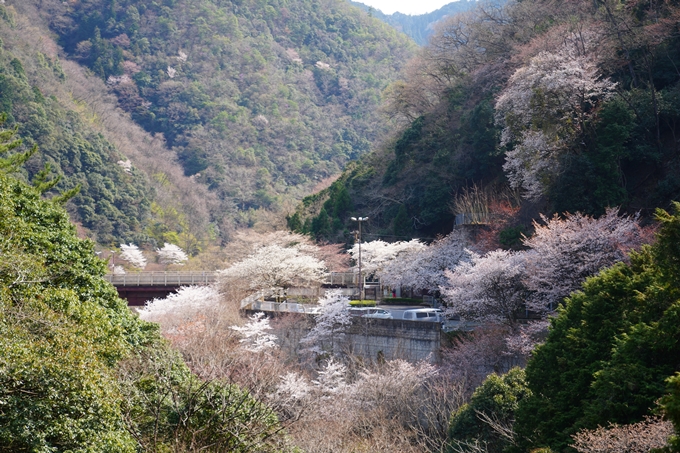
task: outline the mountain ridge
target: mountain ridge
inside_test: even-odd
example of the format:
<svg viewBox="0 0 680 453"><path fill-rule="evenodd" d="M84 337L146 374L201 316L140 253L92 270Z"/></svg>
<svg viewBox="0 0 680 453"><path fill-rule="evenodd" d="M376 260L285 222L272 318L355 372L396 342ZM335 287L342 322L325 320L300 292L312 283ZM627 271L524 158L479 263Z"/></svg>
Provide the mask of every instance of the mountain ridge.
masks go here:
<svg viewBox="0 0 680 453"><path fill-rule="evenodd" d="M458 0L445 5L432 12L416 15L411 15L398 12L390 14L386 14L379 10L360 2L350 0L350 3L362 9L372 15L411 37L418 45L423 46L427 44L429 38L434 32L434 28L436 24L450 16L473 9L477 4L479 0Z"/></svg>
<svg viewBox="0 0 680 453"><path fill-rule="evenodd" d="M176 177L200 188L210 202L200 202L202 215L190 215L180 222L172 219L172 209L181 213L193 205L168 206L166 202L150 204L139 226L130 221L135 234L118 232L103 241L144 241L145 236L157 242L189 230L192 216L201 224L192 235L213 236L224 242L235 229L261 224L263 228L271 228L294 201L300 199L322 180L339 173L344 163L365 153L382 138L389 128L376 111L384 88L393 81L414 48L407 38L342 1L301 0L276 7L257 3L204 0L198 2L168 1L154 5L134 0L127 0L106 6L103 1L59 1L23 2L8 0L4 6L39 21L38 16L47 22L65 53L61 56L78 62L106 82L108 95L114 95L119 107L149 134L159 148L172 150L161 159L179 162L185 174ZM129 149L115 158L137 167L135 153ZM163 176L152 171L145 176L157 187ZM74 209L74 220L83 222L84 212Z"/></svg>

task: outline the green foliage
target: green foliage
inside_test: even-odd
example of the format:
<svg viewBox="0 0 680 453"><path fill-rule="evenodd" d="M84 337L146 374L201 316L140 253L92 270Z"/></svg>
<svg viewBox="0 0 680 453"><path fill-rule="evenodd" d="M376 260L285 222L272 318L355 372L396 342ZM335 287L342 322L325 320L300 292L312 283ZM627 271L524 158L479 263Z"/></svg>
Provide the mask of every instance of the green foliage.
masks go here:
<svg viewBox="0 0 680 453"><path fill-rule="evenodd" d="M394 298L390 297L382 299L381 303L385 305L419 305L423 303L423 299L406 298L402 298L396 297Z"/></svg>
<svg viewBox="0 0 680 453"><path fill-rule="evenodd" d="M383 178L383 184L389 186L397 182L399 173L402 171L409 159L409 157L413 155L415 151L414 147L422 137L425 118L421 116L414 121L402 134L395 144L394 149L395 159L390 164Z"/></svg>
<svg viewBox="0 0 680 453"><path fill-rule="evenodd" d="M644 138L635 135L641 132L636 124L635 115L622 99L616 98L604 105L596 117L593 132L590 138L588 153L569 154L564 157L562 164L564 171L551 189L550 196L554 203L554 210L558 212L581 212L591 215L602 215L607 207L624 205L634 194L626 187L624 168L631 166L637 166L645 164L639 159L646 159L647 153L639 154L636 159L631 148L636 146L635 142Z"/></svg>
<svg viewBox="0 0 680 453"><path fill-rule="evenodd" d="M58 203L42 199L40 191L0 171L0 354L0 450L16 452L44 452L53 451L98 452L178 451L182 449L199 448L204 451L281 451L280 426L272 411L235 386L215 382L203 383L193 376L177 354L168 351L155 324L146 323L134 316L112 286L102 278L107 265L96 256L92 242L78 239L66 212ZM0 147L7 147L13 136L4 135Z"/></svg>
<svg viewBox="0 0 680 453"><path fill-rule="evenodd" d="M582 118L563 125L563 112L549 115L541 114L548 99L537 96L532 106L534 125L545 131L568 130L579 137L566 144L550 166L558 167L554 178L542 181L548 186L539 204L546 215L555 212L580 212L591 215L601 215L607 207L618 206L630 212L641 210L647 214L656 206L667 207L671 200L680 198L680 158L677 150L680 127L680 40L670 27L661 31L655 28L659 17L676 17L678 4L665 3L663 7L618 11L619 16L607 16L603 2L578 3L588 11L553 7L533 0L506 4L503 13L500 6L488 6L484 14L458 16L461 22L432 37L432 42L412 64L413 70L405 74L406 81L393 85L387 111L400 118L414 120L393 134L392 141L363 160L375 171L374 179L360 187L353 179L353 168L343 174L356 211L371 211L373 231L389 234L400 228L393 221L402 205L414 228L406 235L431 237L449 232L453 219L447 207L455 193L472 185L501 187L507 184L503 169L505 158L495 118L494 105L503 86L517 67L507 59L516 52L533 54L529 42L542 42L546 51L558 54L564 51L564 43L555 44L549 34L559 26L571 27L576 23L584 29L599 29L605 23L612 32L611 50L600 56L602 76L618 83L618 94L592 105L585 99ZM642 45L641 36L655 36L654 45ZM635 23L636 27L623 33L618 27L624 23ZM527 200L524 212L535 212L536 206ZM509 20L488 20L498 13ZM490 35L499 37L492 46L488 41ZM620 65L621 55L630 60Z"/></svg>
<svg viewBox="0 0 680 453"><path fill-rule="evenodd" d="M405 205L401 204L399 207L397 213L394 218L392 222L392 229L394 237L400 237L402 238L411 236L412 228L411 222L408 216L408 213Z"/></svg>
<svg viewBox="0 0 680 453"><path fill-rule="evenodd" d="M352 223L350 219L353 207L348 187L343 179L338 179L330 187L318 194L304 198L302 204L295 213L287 217L288 227L293 231L310 235L316 238L323 239L342 237L342 241L347 233L347 228ZM319 209L318 214L312 217L308 217L302 222L303 216L315 209Z"/></svg>
<svg viewBox="0 0 680 453"><path fill-rule="evenodd" d="M389 237L396 236L399 240L415 237L432 237L450 232L454 220L449 205L455 192L475 182L492 182L502 179L502 158L496 150L498 132L494 124L493 96L489 95L480 100L472 95L474 91L468 85L469 81L462 81L450 90L446 113L439 111L419 117L400 133L394 143L367 156L355 165L348 166L338 181L346 186L355 212L373 212L370 223L374 230ZM302 207L298 210L301 218L317 215L313 208ZM334 233L324 239L345 240ZM327 190L319 195L329 196Z"/></svg>
<svg viewBox="0 0 680 453"><path fill-rule="evenodd" d="M668 394L661 399L661 406L664 412L664 414L673 424L675 429L676 435L670 438L668 443L669 445L668 452L676 452L680 451L680 436L678 435L680 432L680 373L676 373L674 376L670 377L666 380Z"/></svg>
<svg viewBox="0 0 680 453"><path fill-rule="evenodd" d="M351 300L349 303L350 306L357 307L372 307L376 306L376 301L374 300Z"/></svg>
<svg viewBox="0 0 680 453"><path fill-rule="evenodd" d="M499 241L502 246L507 249L519 249L523 247L522 238L529 236L528 233L527 228L522 225L518 225L520 226L509 227L499 232Z"/></svg>
<svg viewBox="0 0 680 453"><path fill-rule="evenodd" d="M13 128L2 132L5 136L16 131L18 139L11 145L15 153L0 162L0 167L19 168L23 163L27 179L33 179L45 195L53 197L55 202L65 203L70 199L69 208L76 220L95 233L98 242L112 244L134 241L141 232L141 226L149 214L149 205L153 194L145 177L134 168L127 174L116 162L124 159L110 143L86 124L76 112L70 110L55 98L43 96L32 83L45 80L58 85L62 74L57 58L52 59L41 54L26 56L13 49L0 49L0 110L8 117L7 124ZM11 33L0 22L0 33ZM24 68L33 68L28 74Z"/></svg>
<svg viewBox="0 0 680 453"><path fill-rule="evenodd" d="M118 374L123 384L121 389L124 399L123 410L128 427L144 452L171 451L190 451L196 448L209 452L277 452L286 451L279 433L280 426L274 412L237 386L216 381L204 382L192 375L178 353L158 345L151 349L144 349L121 365Z"/></svg>
<svg viewBox="0 0 680 453"><path fill-rule="evenodd" d="M659 210L656 216L662 223L657 243L631 255L631 264L620 264L585 282L582 291L571 296L557 318L553 319L547 341L536 350L526 369L527 383L534 395L522 402L518 411L516 428L522 442L520 449L531 446L549 446L559 451L569 444L571 435L582 428L591 429L611 423L625 424L638 421L648 414L665 391L665 380L679 370L676 358L680 353L680 290L677 283L678 242L680 238L680 205L675 202L673 215Z"/></svg>
<svg viewBox="0 0 680 453"><path fill-rule="evenodd" d="M0 395L3 416L0 420L0 448L10 451L47 451L52 448L76 451L134 452L134 442L126 430L120 412L120 397L112 366L129 352L134 345L144 344L157 337L156 328L136 320L110 285L102 279L106 267L94 254L92 243L78 239L65 211L52 202L41 200L39 191L0 173L0 253L3 257L0 273Z"/></svg>
<svg viewBox="0 0 680 453"><path fill-rule="evenodd" d="M221 211L234 223L246 218L233 211L279 210L283 200L298 199L320 180L338 173L343 164L364 154L389 130L377 113L382 90L393 81L415 47L406 37L341 0L332 0L321 5L317 0L286 2L183 0L150 3L142 0L77 2L52 18L52 25L67 52L108 82L125 110L149 132L160 133L176 153L187 175L194 175L196 182L209 186L223 203ZM339 219L350 206L340 204L337 212L326 209L330 218ZM265 180L253 176L261 168L266 168L270 176ZM332 219L324 235L334 232Z"/></svg>
<svg viewBox="0 0 680 453"><path fill-rule="evenodd" d="M78 300L67 290L50 290L44 292L44 304L23 297L24 306L19 310L3 310L5 316L0 337L1 356L0 379L3 383L1 392L3 417L0 423L0 448L7 451L54 451L49 448L57 448L74 451L135 452L135 444L126 430L121 417L118 387L109 367L99 358L88 336L96 333L96 326L86 327L63 319L49 307L53 304L78 305ZM20 321L21 316L29 320Z"/></svg>
<svg viewBox="0 0 680 453"><path fill-rule="evenodd" d="M492 428L488 422L493 422L504 428L511 428L514 419L514 415L521 401L530 396L531 392L526 385L524 371L519 368L514 368L503 375L490 374L486 379L475 391L469 402L461 407L451 418L448 435L449 441L449 451L468 451L470 445L481 444L486 446L486 451L490 453L501 453L508 444L508 441Z"/></svg>

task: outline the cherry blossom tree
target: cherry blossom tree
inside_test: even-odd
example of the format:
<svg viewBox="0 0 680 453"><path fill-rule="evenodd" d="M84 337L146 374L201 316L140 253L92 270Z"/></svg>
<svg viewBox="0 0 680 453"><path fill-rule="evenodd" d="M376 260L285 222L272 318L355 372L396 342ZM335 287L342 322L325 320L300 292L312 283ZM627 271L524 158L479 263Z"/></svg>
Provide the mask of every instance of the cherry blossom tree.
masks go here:
<svg viewBox="0 0 680 453"><path fill-rule="evenodd" d="M309 396L313 388L310 382L303 374L291 371L282 376L280 384L277 387L274 396L279 400L290 404L304 399Z"/></svg>
<svg viewBox="0 0 680 453"><path fill-rule="evenodd" d="M187 254L177 245L166 242L162 248L156 250L161 264L172 264L183 265L188 259Z"/></svg>
<svg viewBox="0 0 680 453"><path fill-rule="evenodd" d="M324 298L318 300L321 307L321 313L316 316L316 324L312 329L301 341L306 351L316 355L331 354L340 354L340 349L344 336L344 330L352 323L349 311L349 299L342 295L340 291L327 291Z"/></svg>
<svg viewBox="0 0 680 453"><path fill-rule="evenodd" d="M367 242L361 244L362 261L362 271L367 275L380 274L384 267L393 261L408 254L424 250L427 246L418 240L414 239L410 241L401 241L390 243L378 240ZM358 260L359 250L359 244L355 244L348 252L356 262Z"/></svg>
<svg viewBox="0 0 680 453"><path fill-rule="evenodd" d="M366 368L360 371L358 379L353 385L353 396L359 405L392 405L392 413L403 409L403 405L407 404L412 396L419 391L422 385L437 374L437 368L433 365L424 361L413 363L403 360L398 359L388 361L379 368Z"/></svg>
<svg viewBox="0 0 680 453"><path fill-rule="evenodd" d="M440 287L447 303L449 313L471 319L492 322L500 322L515 328L517 319L524 310L545 314L556 308L559 303L572 292L580 288L585 279L596 274L601 270L625 259L629 250L640 245L642 236L636 217L619 216L616 209L608 209L602 217L595 218L579 214L567 214L563 217L542 218L543 224L534 223L535 235L522 241L530 250L519 252L496 250L482 256L472 253L470 261L464 261L446 274L448 281Z"/></svg>
<svg viewBox="0 0 680 453"><path fill-rule="evenodd" d="M121 252L120 257L124 260L128 262L133 266L142 269L146 268L147 261L143 253L136 245L132 244L120 244Z"/></svg>
<svg viewBox="0 0 680 453"><path fill-rule="evenodd" d="M559 157L573 144L583 131L586 118L595 111L594 107L601 101L612 94L616 86L614 82L601 76L595 60L584 53L581 47L574 45L566 45L554 53L543 51L514 73L496 103L496 122L502 127L501 146L513 146L506 154L504 169L513 188L523 188L525 198L532 199L540 197L550 184L559 169ZM597 37L592 37L589 41L595 41Z"/></svg>
<svg viewBox="0 0 680 453"><path fill-rule="evenodd" d="M347 367L340 362L330 358L322 369L318 373L317 379L313 380L312 382L320 393L325 397L342 394L347 390L347 384L346 380L347 372Z"/></svg>
<svg viewBox="0 0 680 453"><path fill-rule="evenodd" d="M323 283L327 274L324 263L310 254L305 253L303 249L296 245L286 247L275 244L259 248L253 254L219 273L220 280L227 285L243 285L251 292L263 291L275 295L280 295L289 287L296 286L309 287Z"/></svg>
<svg viewBox="0 0 680 453"><path fill-rule="evenodd" d="M139 310L140 319L160 324L162 333L167 336L174 337L186 337L190 339L196 336L205 329L204 321L208 318L220 303L220 296L216 288L209 286L191 286L180 288L177 292L169 295L165 298L158 298L148 302L143 309Z"/></svg>
<svg viewBox="0 0 680 453"><path fill-rule="evenodd" d="M532 351L540 344L545 341L548 331L549 323L549 319L542 319L518 325L506 338L505 342L509 353L521 357L528 358Z"/></svg>
<svg viewBox="0 0 680 453"><path fill-rule="evenodd" d="M471 252L471 259L460 264L451 271L445 271L448 281L448 285L442 287L441 292L447 304L446 312L467 319L496 322L501 322L513 328L517 323L518 315L523 314L527 307L526 302L529 291L524 282L526 275L526 254L521 252L514 252L502 250L495 250L483 256Z"/></svg>
<svg viewBox="0 0 680 453"><path fill-rule="evenodd" d="M563 217L555 216L551 218L542 217L543 224L534 223L535 232L533 236L524 240L524 244L532 249L527 257L527 274L526 285L532 292L530 304L533 308L548 307L553 309L570 293L580 288L585 279L596 274L601 270L626 259L628 250L641 245L641 235L637 217L619 216L616 209L610 208L599 219L580 214L567 214Z"/></svg>
<svg viewBox="0 0 680 453"><path fill-rule="evenodd" d="M265 352L278 347L276 335L266 332L272 329L269 322L264 313L259 312L249 317L249 322L242 326L232 326L231 329L240 333L243 338L239 341L244 345L246 350L257 353L261 352Z"/></svg>
<svg viewBox="0 0 680 453"><path fill-rule="evenodd" d="M445 286L448 281L444 271L454 268L461 263L470 259L471 253L466 247L467 243L467 236L462 231L455 231L444 238L435 241L427 247L417 248L401 254L395 259L385 264L378 274L383 284L393 287L409 287L416 290L438 291L441 286Z"/></svg>

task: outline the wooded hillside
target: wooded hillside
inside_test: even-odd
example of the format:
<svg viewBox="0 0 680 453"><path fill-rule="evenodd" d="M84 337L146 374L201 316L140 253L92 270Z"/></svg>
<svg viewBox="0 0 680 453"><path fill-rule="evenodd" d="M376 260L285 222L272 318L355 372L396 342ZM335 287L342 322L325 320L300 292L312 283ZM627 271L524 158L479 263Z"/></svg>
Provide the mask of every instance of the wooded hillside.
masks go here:
<svg viewBox="0 0 680 453"><path fill-rule="evenodd" d="M429 237L452 230L455 200L475 186L485 192L503 193L521 207L525 226L539 212L580 212L599 215L609 206L619 206L628 211L651 215L654 207L668 207L670 201L679 197L680 76L679 11L675 2L562 2L537 0L510 3L503 7L481 4L477 9L450 19L404 71L405 81L391 84L385 110L391 117L401 120L404 127L385 146L348 167L334 186L306 200L288 222L292 228L326 238L347 240L346 231L352 227L346 212L371 217L368 226L370 233L406 237Z"/></svg>
<svg viewBox="0 0 680 453"><path fill-rule="evenodd" d="M161 138L176 154L186 174L197 184L207 187L222 203L211 215L223 231L236 226L252 226L259 218L258 211L279 211L290 200L299 199L323 179L338 173L346 162L368 152L385 134L389 126L377 114L382 91L412 54L413 44L395 30L342 1L250 2L170 0L152 4L140 1L40 1L39 11L47 18L67 54L94 71L117 97L120 105L143 128Z"/></svg>

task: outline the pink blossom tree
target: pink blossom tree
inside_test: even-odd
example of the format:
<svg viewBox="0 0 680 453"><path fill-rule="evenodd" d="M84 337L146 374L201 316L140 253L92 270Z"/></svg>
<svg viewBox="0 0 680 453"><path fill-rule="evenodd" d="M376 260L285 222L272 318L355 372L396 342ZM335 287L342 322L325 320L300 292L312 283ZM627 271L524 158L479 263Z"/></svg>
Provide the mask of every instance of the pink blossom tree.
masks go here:
<svg viewBox="0 0 680 453"><path fill-rule="evenodd" d="M331 358L325 363L323 368L317 372L317 379L312 381L318 391L322 396L326 397L343 394L347 389L347 367L342 363Z"/></svg>
<svg viewBox="0 0 680 453"><path fill-rule="evenodd" d="M232 326L231 329L236 331L243 337L238 341L243 344L246 350L257 353L263 352L267 352L278 347L276 335L268 333L272 328L264 313L259 312L249 317L249 321L244 326Z"/></svg>
<svg viewBox="0 0 680 453"><path fill-rule="evenodd" d="M143 253L136 245L132 244L120 244L121 252L120 257L129 263L133 266L140 269L145 269L147 262L146 258Z"/></svg>
<svg viewBox="0 0 680 453"><path fill-rule="evenodd" d="M337 355L341 354L341 347L343 343L345 329L352 323L349 311L349 299L342 295L340 291L327 291L324 298L318 300L321 307L321 313L315 317L316 324L308 334L301 340L301 344L304 348L305 352L311 353L317 356L326 354Z"/></svg>
<svg viewBox="0 0 680 453"><path fill-rule="evenodd" d="M401 241L390 243L378 240L367 242L361 244L362 260L362 271L367 275L380 275L385 266L389 265L392 261L397 260L411 253L424 250L427 246L418 240L414 239L410 241ZM358 260L359 248L359 244L355 244L348 252L356 262Z"/></svg>
<svg viewBox="0 0 680 453"><path fill-rule="evenodd" d="M143 309L139 310L139 316L144 320L160 324L162 333L169 336L188 335L194 335L203 328L203 322L219 304L221 299L217 290L211 286L190 286L181 288L175 293L171 294L164 298L158 298L148 302Z"/></svg>
<svg viewBox="0 0 680 453"><path fill-rule="evenodd" d="M383 284L393 287L409 287L416 290L438 291L440 287L447 284L446 270L454 268L461 263L470 259L471 253L466 247L467 243L467 238L463 232L455 231L444 238L438 240L426 247L415 248L405 253L401 254L395 259L385 264L383 268L378 274Z"/></svg>
<svg viewBox="0 0 680 453"><path fill-rule="evenodd" d="M619 216L616 209L608 209L602 217L595 218L578 213L550 218L542 217L543 224L534 223L535 234L523 241L529 250L518 252L498 250L490 252L483 256L472 253L470 261L464 261L447 273L447 282L440 287L447 303L449 313L471 319L489 322L501 322L509 326L515 326L517 319L525 310L545 314L555 309L560 302L572 292L580 288L585 279L596 274L601 270L625 259L629 250L640 245L642 238L636 217Z"/></svg>
<svg viewBox="0 0 680 453"><path fill-rule="evenodd" d="M513 145L507 153L504 168L513 188L523 188L525 198L535 199L543 194L559 170L559 157L573 144L583 131L585 122L599 102L612 94L617 84L601 76L595 60L585 53L597 38L592 37L588 46L566 44L559 50L553 53L544 51L532 58L527 65L520 68L511 76L506 87L496 101L496 122L502 127L501 146Z"/></svg>
<svg viewBox="0 0 680 453"><path fill-rule="evenodd" d="M188 259L187 254L177 245L165 242L162 248L156 250L161 264L172 264L183 265Z"/></svg>
<svg viewBox="0 0 680 453"><path fill-rule="evenodd" d="M543 307L554 309L568 295L579 288L585 279L596 274L601 270L626 259L629 249L641 246L641 236L637 217L619 216L616 208L609 208L602 217L596 218L580 214L567 214L562 217L556 215L549 219L542 216L543 224L534 223L535 232L533 236L524 240L524 244L531 249L526 256L527 270L526 286L533 292L529 304L536 309Z"/></svg>
<svg viewBox="0 0 680 453"><path fill-rule="evenodd" d="M647 453L651 451L672 451L663 447L667 447L668 441L675 431L671 422L657 417L655 418L648 418L638 423L626 425L619 425L613 424L606 428L602 427L592 430L583 430L572 436L574 440L573 448L580 453Z"/></svg>
<svg viewBox="0 0 680 453"><path fill-rule="evenodd" d="M448 284L440 288L447 305L447 313L459 316L464 319L479 320L489 322L498 322L514 327L517 323L518 316L523 314L527 307L526 303L529 292L524 282L526 278L526 254L521 252L514 252L502 250L496 250L481 256L472 252L470 261L463 262L453 269L444 273L448 279Z"/></svg>
<svg viewBox="0 0 680 453"><path fill-rule="evenodd" d="M279 296L283 295L286 289L294 286L309 287L322 284L327 274L324 262L305 252L302 247L295 245L288 247L274 244L257 249L253 254L219 273L219 277L223 284L244 286L251 293L261 292Z"/></svg>

